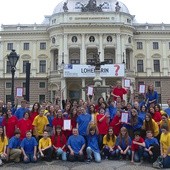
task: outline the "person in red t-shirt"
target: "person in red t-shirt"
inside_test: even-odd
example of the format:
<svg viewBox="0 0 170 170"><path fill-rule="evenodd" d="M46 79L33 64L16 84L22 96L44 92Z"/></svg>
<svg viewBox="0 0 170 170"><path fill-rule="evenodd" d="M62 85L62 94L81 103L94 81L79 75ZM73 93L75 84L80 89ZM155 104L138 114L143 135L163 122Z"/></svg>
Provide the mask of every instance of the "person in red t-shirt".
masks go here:
<svg viewBox="0 0 170 170"><path fill-rule="evenodd" d="M6 135L8 138L9 139L14 136L14 133L16 129L18 121L17 117L12 115L12 111L11 110L7 110L7 113L6 118L4 118L2 122L2 126L4 127L4 131Z"/></svg>
<svg viewBox="0 0 170 170"><path fill-rule="evenodd" d="M117 86L114 88L113 89L111 93L111 94L114 98L115 102L117 99L117 97L121 97L121 100L123 100L123 95L126 94L127 94L127 90L122 87L121 81L117 81Z"/></svg>
<svg viewBox="0 0 170 170"><path fill-rule="evenodd" d="M53 127L53 131L54 135L56 132L56 127L59 126L62 128L63 128L63 122L62 111L60 110L57 111L57 116L53 119L52 123Z"/></svg>
<svg viewBox="0 0 170 170"><path fill-rule="evenodd" d="M135 137L132 142L131 148L132 152L131 162L133 163L134 161L136 162L140 162L141 160L141 158L143 155L145 144L145 143L144 139L140 136L140 132L136 131L134 135L135 135Z"/></svg>
<svg viewBox="0 0 170 170"><path fill-rule="evenodd" d="M121 112L122 111L118 110L117 109L116 114L110 123L110 127L112 127L115 135L118 136L120 132L121 126L122 128L121 117Z"/></svg>
<svg viewBox="0 0 170 170"><path fill-rule="evenodd" d="M105 112L105 111L102 107L99 112L99 113L96 118L97 120L97 125L99 133L99 143L100 149L102 148L103 138L103 136L107 134L108 130L108 127L109 123L108 125L109 116L108 114L104 114Z"/></svg>
<svg viewBox="0 0 170 170"><path fill-rule="evenodd" d="M52 136L52 142L54 150L56 154L56 157L58 160L61 155L62 160L65 161L67 160L66 155L66 136L65 138L64 134L62 134L61 126L57 126L56 128L56 132L55 135Z"/></svg>
<svg viewBox="0 0 170 170"><path fill-rule="evenodd" d="M31 130L31 132L33 128L31 120L29 118L30 115L28 109L24 114L22 119L19 120L17 124L17 128L19 128L20 132L20 138L21 140L25 138L26 136L26 132Z"/></svg>

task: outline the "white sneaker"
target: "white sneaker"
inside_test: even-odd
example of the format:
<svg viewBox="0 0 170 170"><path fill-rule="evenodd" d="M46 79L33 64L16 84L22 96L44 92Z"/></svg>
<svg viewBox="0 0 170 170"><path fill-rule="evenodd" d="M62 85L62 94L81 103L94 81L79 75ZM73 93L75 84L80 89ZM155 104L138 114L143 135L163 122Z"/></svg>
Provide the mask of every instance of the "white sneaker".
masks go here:
<svg viewBox="0 0 170 170"><path fill-rule="evenodd" d="M0 158L0 166L4 165L3 164L2 160Z"/></svg>

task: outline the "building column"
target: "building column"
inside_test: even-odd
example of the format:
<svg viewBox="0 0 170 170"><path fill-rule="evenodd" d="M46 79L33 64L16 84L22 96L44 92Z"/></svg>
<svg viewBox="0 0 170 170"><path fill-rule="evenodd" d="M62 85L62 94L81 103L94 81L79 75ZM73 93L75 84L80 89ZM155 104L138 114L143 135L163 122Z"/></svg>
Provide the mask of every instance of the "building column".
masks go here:
<svg viewBox="0 0 170 170"><path fill-rule="evenodd" d="M6 62L8 60L5 60L5 66L2 64L4 63L3 60L3 44L4 43L0 42L0 77L3 77L3 73L6 73L6 69L5 71L7 65ZM18 63L19 63L19 62L18 61Z"/></svg>
<svg viewBox="0 0 170 170"><path fill-rule="evenodd" d="M103 35L101 34L99 34L99 51L97 52L100 52L100 61L104 61L104 55L103 42Z"/></svg>
<svg viewBox="0 0 170 170"><path fill-rule="evenodd" d="M86 64L87 59L86 54L85 40L85 34L82 34L82 38L81 45L82 43L81 47L81 51L80 60L80 64Z"/></svg>
<svg viewBox="0 0 170 170"><path fill-rule="evenodd" d="M162 42L163 48L162 52L163 51L162 53L163 59L161 64L161 59L160 62L160 69L162 65L162 74L163 76L167 76L168 74L168 69L167 62L168 64L167 58L167 54L166 45L166 41L164 41Z"/></svg>
<svg viewBox="0 0 170 170"><path fill-rule="evenodd" d="M68 42L68 35L66 34L64 34L64 42L63 46L64 58L64 62L65 64L69 64L69 55Z"/></svg>
<svg viewBox="0 0 170 170"><path fill-rule="evenodd" d="M86 90L82 89L82 98L85 102L86 93ZM85 87L85 78L82 78L82 87Z"/></svg>
<svg viewBox="0 0 170 170"><path fill-rule="evenodd" d="M118 64L122 63L121 58L122 60L121 46L121 38L120 34L116 34L116 48L117 46L116 51L116 56L115 60L116 64Z"/></svg>
<svg viewBox="0 0 170 170"><path fill-rule="evenodd" d="M64 61L64 55L63 57L64 53L64 49L63 44L64 44L64 40L62 35L61 34L59 39L60 45L58 51L58 62L59 68L62 62L63 59Z"/></svg>
<svg viewBox="0 0 170 170"><path fill-rule="evenodd" d="M146 41L146 68L147 76L151 76L152 72L152 68L151 63L153 63L153 61L151 61L150 56L151 58L150 51L151 51L150 48L150 42L148 41Z"/></svg>
<svg viewBox="0 0 170 170"><path fill-rule="evenodd" d="M37 56L36 50L37 51L36 47L37 49L36 42L35 40L33 43L33 51L31 52L33 52L32 56L31 69L31 73L33 77L36 77L37 67L37 59L38 61Z"/></svg>

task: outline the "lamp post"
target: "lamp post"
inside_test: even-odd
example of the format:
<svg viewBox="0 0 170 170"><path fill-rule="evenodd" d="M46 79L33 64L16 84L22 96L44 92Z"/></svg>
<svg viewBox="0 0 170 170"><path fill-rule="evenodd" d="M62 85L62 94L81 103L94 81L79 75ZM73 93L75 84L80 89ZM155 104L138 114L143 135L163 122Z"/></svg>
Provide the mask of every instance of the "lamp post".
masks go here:
<svg viewBox="0 0 170 170"><path fill-rule="evenodd" d="M18 56L17 54L14 49L13 49L9 55L7 55L7 57L11 67L12 79L11 95L11 101L13 107L14 104L14 77L16 69L16 65L19 58L19 54Z"/></svg>

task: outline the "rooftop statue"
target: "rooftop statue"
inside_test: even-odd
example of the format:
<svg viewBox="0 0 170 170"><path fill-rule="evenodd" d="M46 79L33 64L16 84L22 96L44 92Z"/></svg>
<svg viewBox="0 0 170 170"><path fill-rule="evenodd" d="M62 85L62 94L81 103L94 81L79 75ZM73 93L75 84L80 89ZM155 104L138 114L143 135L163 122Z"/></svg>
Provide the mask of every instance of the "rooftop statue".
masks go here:
<svg viewBox="0 0 170 170"><path fill-rule="evenodd" d="M63 7L64 12L68 12L68 10L67 3L69 2L64 2Z"/></svg>
<svg viewBox="0 0 170 170"><path fill-rule="evenodd" d="M114 5L116 5L115 10L117 12L119 12L121 8L119 4L119 2L115 2L117 3Z"/></svg>
<svg viewBox="0 0 170 170"><path fill-rule="evenodd" d="M80 4L83 6L81 8L82 12L102 12L102 6L105 4L99 4L101 5L97 6L96 0L89 0L88 4L86 5Z"/></svg>

